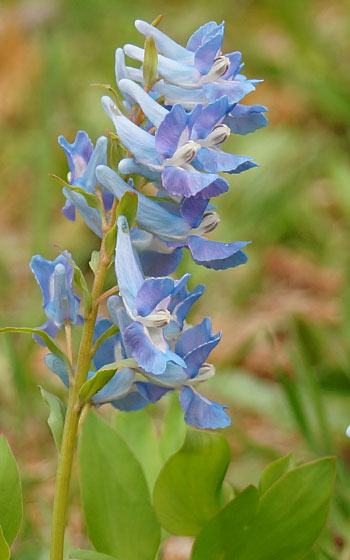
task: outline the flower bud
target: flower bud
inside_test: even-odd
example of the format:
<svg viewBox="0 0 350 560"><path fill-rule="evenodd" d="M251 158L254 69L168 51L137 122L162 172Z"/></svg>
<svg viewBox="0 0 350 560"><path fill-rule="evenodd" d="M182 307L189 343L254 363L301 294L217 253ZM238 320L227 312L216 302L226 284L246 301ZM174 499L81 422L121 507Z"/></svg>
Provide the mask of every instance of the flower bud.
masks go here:
<svg viewBox="0 0 350 560"><path fill-rule="evenodd" d="M189 164L195 157L198 151L202 146L196 142L192 141L188 141L185 143L176 150L172 157L165 160L163 165L169 165L182 167L185 164Z"/></svg>

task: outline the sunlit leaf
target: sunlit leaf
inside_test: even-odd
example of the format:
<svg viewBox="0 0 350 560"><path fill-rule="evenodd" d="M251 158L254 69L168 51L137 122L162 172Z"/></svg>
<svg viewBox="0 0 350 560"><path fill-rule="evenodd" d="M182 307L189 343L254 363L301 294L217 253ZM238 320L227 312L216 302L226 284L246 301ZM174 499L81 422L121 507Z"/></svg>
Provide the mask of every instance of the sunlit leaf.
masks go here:
<svg viewBox="0 0 350 560"><path fill-rule="evenodd" d="M22 518L22 496L20 478L16 462L8 443L4 436L0 436L0 525L2 529L3 536L8 545L11 546L19 530ZM1 548L6 549L3 543Z"/></svg>
<svg viewBox="0 0 350 560"><path fill-rule="evenodd" d="M60 451L62 440L63 431L65 419L66 408L64 404L57 396L50 393L41 387L40 386L40 390L45 401L49 407L50 413L47 422L51 430L58 452Z"/></svg>

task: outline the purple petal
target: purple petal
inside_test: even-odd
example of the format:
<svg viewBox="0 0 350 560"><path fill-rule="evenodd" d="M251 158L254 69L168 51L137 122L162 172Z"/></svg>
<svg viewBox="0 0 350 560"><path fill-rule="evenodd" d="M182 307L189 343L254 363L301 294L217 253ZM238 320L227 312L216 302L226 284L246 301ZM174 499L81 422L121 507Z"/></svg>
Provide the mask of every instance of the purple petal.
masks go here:
<svg viewBox="0 0 350 560"><path fill-rule="evenodd" d="M201 75L206 75L210 70L213 64L214 60L221 48L222 44L223 38L222 34L217 34L208 41L198 48L195 54L194 63L195 68L199 71Z"/></svg>
<svg viewBox="0 0 350 560"><path fill-rule="evenodd" d="M150 276L152 275L156 277L169 275L175 271L181 260L182 256L182 248L177 248L171 253L161 253L154 251L144 251L139 254L141 265L145 275Z"/></svg>
<svg viewBox="0 0 350 560"><path fill-rule="evenodd" d="M216 149L203 147L199 150L193 163L197 166L206 171L211 173L224 172L235 173L239 168L241 171L257 166L252 160L252 158L247 156L240 156L224 152L220 149Z"/></svg>
<svg viewBox="0 0 350 560"><path fill-rule="evenodd" d="M164 187L170 194L187 197L191 197L202 191L218 179L218 176L211 174L187 171L179 167L171 166L166 166L162 173L162 181Z"/></svg>
<svg viewBox="0 0 350 560"><path fill-rule="evenodd" d="M151 402L154 403L158 401L168 392L172 390L171 388L163 387L154 384L149 382L136 382L135 385L142 396L147 399Z"/></svg>
<svg viewBox="0 0 350 560"><path fill-rule="evenodd" d="M220 270L234 267L247 262L247 256L242 250L242 248L251 242L242 242L224 243L212 241L199 236L189 236L188 241L188 247L192 255L193 260L198 264L200 264L208 268L212 268L216 270Z"/></svg>
<svg viewBox="0 0 350 560"><path fill-rule="evenodd" d="M241 67L241 63L242 55L239 51L235 51L235 52L227 54L224 56L230 60L230 65L228 69L224 75L222 77L223 80L228 80L232 77L235 77L238 72L240 71Z"/></svg>
<svg viewBox="0 0 350 560"><path fill-rule="evenodd" d="M177 148L181 138L181 145L189 139L190 133L189 129L186 130L187 122L188 120L186 112L181 104L176 104L169 113L168 113L160 124L155 135L155 144L158 152L165 158L169 158L173 155Z"/></svg>
<svg viewBox="0 0 350 560"><path fill-rule="evenodd" d="M65 217L71 221L75 221L76 217L76 211L75 207L70 201L66 200L65 206L62 208L62 212L65 216Z"/></svg>
<svg viewBox="0 0 350 560"><path fill-rule="evenodd" d="M207 207L209 202L209 198L203 198L199 195L191 197L181 199L180 207L180 211L182 216L191 227L195 228L199 226L202 220L203 214Z"/></svg>
<svg viewBox="0 0 350 560"><path fill-rule="evenodd" d="M145 398L141 395L137 389L136 390L130 391L127 395L116 400L111 402L114 407L122 411L126 411L126 412L139 410L143 408L149 404L149 400Z"/></svg>
<svg viewBox="0 0 350 560"><path fill-rule="evenodd" d="M116 360L115 353L115 348L117 340L116 336L112 336L107 339L102 343L93 357L93 363L96 369L97 370L107 364L112 362ZM93 343L109 328L114 324L107 318L97 320L95 327L93 339Z"/></svg>
<svg viewBox="0 0 350 560"><path fill-rule="evenodd" d="M174 291L174 280L168 276L163 278L149 278L145 280L136 295L134 305L138 315L145 317L153 311L157 305Z"/></svg>
<svg viewBox="0 0 350 560"><path fill-rule="evenodd" d="M58 136L58 142L66 154L68 164L71 174L71 183L84 174L93 151L93 145L86 132L84 131L78 131L74 142L71 144L66 140L64 136Z"/></svg>
<svg viewBox="0 0 350 560"><path fill-rule="evenodd" d="M189 328L182 332L176 343L175 348L176 353L184 358L188 354L198 347L206 343L213 338L212 327L210 318L205 318L202 322L193 327Z"/></svg>
<svg viewBox="0 0 350 560"><path fill-rule="evenodd" d="M263 113L267 111L266 107L258 105L248 106L237 104L226 117L224 123L230 128L233 133L244 135L252 132L267 125L268 121L266 117Z"/></svg>
<svg viewBox="0 0 350 560"><path fill-rule="evenodd" d="M195 139L199 138L201 139L206 138L207 135L212 131L213 127L221 122L230 110L232 106L227 96L223 96L211 103L210 103L203 108L194 125L194 131L196 135Z"/></svg>
<svg viewBox="0 0 350 560"><path fill-rule="evenodd" d="M202 45L208 33L212 32L218 28L216 21L210 21L199 28L192 34L187 43L187 49L194 52Z"/></svg>
<svg viewBox="0 0 350 560"><path fill-rule="evenodd" d="M211 429L224 428L230 425L231 421L224 409L225 407L215 402L208 399L192 388L188 387L184 387L180 393L179 398L184 414L185 422L190 425L202 429Z"/></svg>
<svg viewBox="0 0 350 560"><path fill-rule="evenodd" d="M148 333L152 333L152 329L148 329L139 322L134 322L124 331L124 341L131 355L137 362L140 367L154 374L159 374L164 372L168 362L173 362L185 367L185 362L176 354L171 351L161 332L161 329L153 329L158 331L158 335L161 339L162 349L154 345Z"/></svg>

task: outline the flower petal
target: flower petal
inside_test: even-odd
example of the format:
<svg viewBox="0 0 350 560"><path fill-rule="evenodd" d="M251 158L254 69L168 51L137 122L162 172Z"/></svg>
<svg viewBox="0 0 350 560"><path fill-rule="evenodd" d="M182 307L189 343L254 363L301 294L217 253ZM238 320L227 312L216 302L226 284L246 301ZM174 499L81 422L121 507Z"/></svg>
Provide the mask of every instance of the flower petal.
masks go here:
<svg viewBox="0 0 350 560"><path fill-rule="evenodd" d="M67 369L65 364L63 360L58 356L52 353L50 353L45 355L44 360L47 367L54 373L58 376L67 388L69 387L69 377Z"/></svg>
<svg viewBox="0 0 350 560"><path fill-rule="evenodd" d="M248 106L237 104L230 112L225 119L224 122L230 128L233 133L244 135L252 132L267 125L268 121L266 117L263 113L267 111L266 107L259 105Z"/></svg>
<svg viewBox="0 0 350 560"><path fill-rule="evenodd" d="M62 191L64 195L75 207L77 209L88 226L97 236L102 237L102 226L101 217L99 211L95 208L90 207L87 203L84 197L80 194L73 191L66 187L63 187Z"/></svg>
<svg viewBox="0 0 350 560"><path fill-rule="evenodd" d="M132 105L136 102L141 108L143 112L154 126L158 127L168 113L167 109L166 109L154 100L146 91L129 79L121 79L118 85L122 93L128 98Z"/></svg>
<svg viewBox="0 0 350 560"><path fill-rule="evenodd" d="M225 81L223 80L219 82L206 83L202 86L209 101L214 101L225 95L228 97L230 103L236 103L240 101L244 96L251 92L255 90L255 85L251 81L247 80L243 81L239 80Z"/></svg>
<svg viewBox="0 0 350 560"><path fill-rule="evenodd" d="M251 157L245 156L241 156L230 154L219 149L215 149L202 147L198 152L194 161L193 164L210 173L225 172L233 173L239 169L242 171L251 167L257 166L257 164L253 162Z"/></svg>
<svg viewBox="0 0 350 560"><path fill-rule="evenodd" d="M193 64L193 54L170 38L154 26L141 20L135 20L135 28L146 37L152 36L156 42L157 50L164 55L182 62L189 64Z"/></svg>
<svg viewBox="0 0 350 560"><path fill-rule="evenodd" d="M210 429L225 428L231 424L231 420L223 408L227 408L214 401L208 399L199 393L194 389L190 387L184 387L180 393L179 398L184 414L185 422L190 425L202 429Z"/></svg>
<svg viewBox="0 0 350 560"><path fill-rule="evenodd" d="M171 294L174 290L174 280L168 276L163 278L149 278L144 281L137 293L135 299L134 304L137 314L144 318L151 313L161 301Z"/></svg>
<svg viewBox="0 0 350 560"><path fill-rule="evenodd" d="M218 29L218 24L214 21L210 21L200 27L192 34L187 43L187 49L194 52L202 45L206 38L208 34Z"/></svg>
<svg viewBox="0 0 350 560"><path fill-rule="evenodd" d="M149 382L136 382L135 385L142 396L147 399L151 402L154 403L158 401L168 392L173 389L166 387L162 387Z"/></svg>
<svg viewBox="0 0 350 560"><path fill-rule="evenodd" d="M194 64L195 68L199 71L202 76L208 74L213 64L214 60L221 48L222 44L223 38L222 34L217 34L209 40L199 47L195 54L194 60Z"/></svg>
<svg viewBox="0 0 350 560"><path fill-rule="evenodd" d="M170 158L175 152L178 147L181 138L182 144L189 139L190 132L187 128L187 134L184 139L184 135L188 120L187 114L182 105L176 104L167 114L159 125L159 127L155 135L155 140L157 151L165 158Z"/></svg>
<svg viewBox="0 0 350 560"><path fill-rule="evenodd" d="M93 396L91 400L96 404L102 404L114 401L128 394L132 386L135 375L134 371L128 368L125 368L118 370L108 383L99 391Z"/></svg>
<svg viewBox="0 0 350 560"><path fill-rule="evenodd" d="M246 262L248 258L242 250L242 248L251 242L244 242L222 243L209 240L199 236L188 236L188 247L192 255L193 260L198 264L200 264L208 268L212 268L216 270L221 270L237 266Z"/></svg>
<svg viewBox="0 0 350 560"><path fill-rule="evenodd" d="M125 343L128 348L131 355L137 362L141 368L156 375L164 372L168 362L172 362L177 363L181 366L185 367L185 362L178 355L171 351L161 332L161 329L156 329L160 338L162 338L162 342L163 348L161 349L154 344L151 339L148 333L153 330L148 328L138 322L133 322L124 333L124 339Z"/></svg>
<svg viewBox="0 0 350 560"><path fill-rule="evenodd" d="M204 198L198 195L182 199L180 205L180 210L181 214L191 227L195 228L199 226L202 220L203 214L207 207L209 202L209 198Z"/></svg>
<svg viewBox="0 0 350 560"><path fill-rule="evenodd" d="M187 171L179 167L173 166L167 166L163 169L162 176L163 187L171 194L174 195L187 197L191 197L202 191L218 179L218 176L213 174Z"/></svg>
<svg viewBox="0 0 350 560"><path fill-rule="evenodd" d="M71 182L73 182L84 174L92 153L93 151L93 145L89 137L85 131L79 130L74 141L71 145L62 135L58 137L58 142L64 151L66 155L71 175Z"/></svg>

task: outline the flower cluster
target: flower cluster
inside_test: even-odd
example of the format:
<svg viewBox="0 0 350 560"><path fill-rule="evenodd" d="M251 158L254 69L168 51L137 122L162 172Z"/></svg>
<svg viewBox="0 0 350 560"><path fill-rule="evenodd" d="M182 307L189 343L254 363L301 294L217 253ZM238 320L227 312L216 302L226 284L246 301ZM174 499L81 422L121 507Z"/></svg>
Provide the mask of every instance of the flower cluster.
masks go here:
<svg viewBox="0 0 350 560"><path fill-rule="evenodd" d="M118 295L110 295L107 304L109 317L98 317L95 326L92 355L88 379L115 362L129 360L90 399L97 406L107 402L122 411L136 410L159 400L166 392L178 390L186 423L201 428L223 428L231 422L223 407L201 395L194 386L214 375L215 368L206 362L211 351L220 341L221 333L213 334L209 317L193 327L186 322L187 314L206 288L202 285L188 290L189 273L176 280L169 276L178 266L184 249L188 249L195 263L217 270L231 268L246 262L245 240L226 243L209 240L204 236L218 226L219 218L210 200L228 191L230 185L219 173L237 174L256 166L250 157L228 153L221 147L231 134L246 134L266 125L265 106L239 104L243 97L254 89L259 80L247 79L241 72L243 66L240 52L222 54L224 24L208 23L198 29L189 39L186 48L179 45L154 26L137 20L135 26L146 38L145 50L130 44L116 50L116 82L124 102L104 95L101 104L114 125L116 134L109 134L127 150L114 169L107 155L110 138L101 135L94 148L86 132L79 131L72 145L62 135L58 140L66 155L70 171L63 192L66 202L62 213L73 221L77 210L93 232L102 238L106 224L116 232L115 270ZM84 322L79 312L79 299L72 289L73 264L69 253L64 253L51 263L37 254L30 264L43 293L43 306L48 320L42 327L52 338L60 328ZM131 192L137 199L137 210L131 221L125 213L117 213L116 223L112 225L112 205ZM46 365L69 387L69 373L65 360L52 352L45 357ZM126 66L125 55L142 63L140 68ZM156 69L152 83L147 79L145 69L153 64ZM148 40L153 41L153 56L146 47ZM136 188L135 176L143 178L141 187ZM141 193L145 185L152 185L153 196L148 189Z"/></svg>

